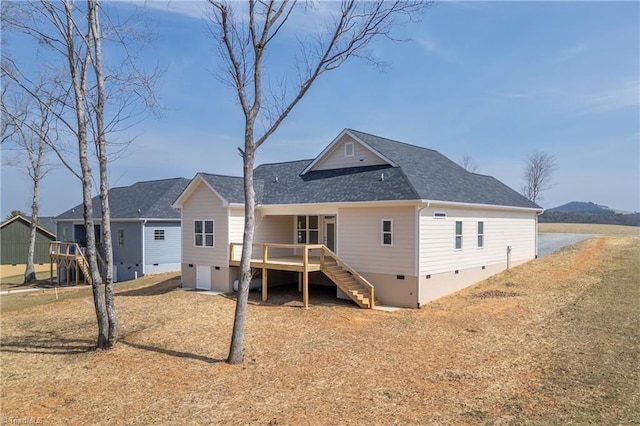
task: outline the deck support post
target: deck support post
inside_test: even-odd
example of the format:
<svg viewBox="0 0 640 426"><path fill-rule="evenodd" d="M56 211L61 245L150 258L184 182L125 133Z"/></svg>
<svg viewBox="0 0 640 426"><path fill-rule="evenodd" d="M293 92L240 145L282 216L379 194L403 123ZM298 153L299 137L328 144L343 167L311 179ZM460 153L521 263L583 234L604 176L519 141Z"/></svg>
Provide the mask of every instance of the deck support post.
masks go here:
<svg viewBox="0 0 640 426"><path fill-rule="evenodd" d="M308 309L309 290L308 287L308 249L305 244L303 251L303 299L304 309Z"/></svg>
<svg viewBox="0 0 640 426"><path fill-rule="evenodd" d="M301 292L302 292L302 272L298 272L297 274L298 278L298 291Z"/></svg>
<svg viewBox="0 0 640 426"><path fill-rule="evenodd" d="M265 302L267 301L267 292L268 280L267 273L268 269L263 267L262 272L262 301Z"/></svg>
<svg viewBox="0 0 640 426"><path fill-rule="evenodd" d="M263 266L262 271L262 300L264 303L267 299L267 268ZM262 245L263 259L263 265L267 265L268 261L268 246L265 244Z"/></svg>

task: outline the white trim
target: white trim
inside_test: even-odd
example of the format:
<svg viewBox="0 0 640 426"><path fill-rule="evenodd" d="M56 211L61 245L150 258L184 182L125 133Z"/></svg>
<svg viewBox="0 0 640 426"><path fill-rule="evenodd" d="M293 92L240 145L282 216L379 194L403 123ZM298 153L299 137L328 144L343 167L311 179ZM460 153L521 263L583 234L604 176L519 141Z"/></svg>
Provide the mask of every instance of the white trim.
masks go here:
<svg viewBox="0 0 640 426"><path fill-rule="evenodd" d="M190 197L200 183L204 183L222 202L222 207L228 207L229 203L218 191L209 184L199 172L194 177L170 207L177 208L182 208L182 207L186 201L186 199ZM238 178L237 176L232 178Z"/></svg>
<svg viewBox="0 0 640 426"><path fill-rule="evenodd" d="M462 220L455 220L454 223L454 251L462 251L464 246L463 238L464 232L464 221ZM460 229L461 227L461 231L459 235L457 232L457 223L461 224ZM460 238L460 246L458 249L457 245L458 235Z"/></svg>
<svg viewBox="0 0 640 426"><path fill-rule="evenodd" d="M344 147L344 154L345 158L347 158L354 157L355 149L354 142L345 142ZM349 154L347 147L351 147L351 153Z"/></svg>
<svg viewBox="0 0 640 426"><path fill-rule="evenodd" d="M382 218L381 221L381 226L380 230L381 234L380 233L381 239L381 246L386 247L392 247L393 245L394 238L393 225L393 219L387 218ZM389 244L385 244L384 239L385 234L389 234L391 237L391 243ZM390 222L390 231L385 231L384 228L384 223L386 222Z"/></svg>
<svg viewBox="0 0 640 426"><path fill-rule="evenodd" d="M499 205L482 204L459 202L444 201L432 200L428 200L424 199L420 202L427 204L427 203L433 205L434 208L443 207L450 207L461 208L461 207L473 209L492 210L510 210L519 211L540 212L545 210L541 208L532 208L511 206Z"/></svg>
<svg viewBox="0 0 640 426"><path fill-rule="evenodd" d="M479 220L477 221L476 232L476 248L479 250L484 249L484 245L485 228L484 230L485 221L483 220ZM480 237L482 237L482 245L479 245L478 242ZM482 233L479 232L479 229L481 223L482 225Z"/></svg>
<svg viewBox="0 0 640 426"><path fill-rule="evenodd" d="M304 175L315 167L328 153L332 151L336 144L338 144L345 135L349 136L354 140L370 151L375 155L393 167L398 167L395 163L367 144L347 129L345 129L322 151L299 175ZM355 153L355 146L354 151Z"/></svg>
<svg viewBox="0 0 640 426"><path fill-rule="evenodd" d="M198 248L215 248L216 244L215 219L210 218L208 219L193 219L193 247ZM195 222L202 222L203 229L202 230L203 245L196 245L196 241ZM206 244L206 236L210 234L206 232L206 222L210 222L208 221L212 222L212 230L213 244L214 245L210 246Z"/></svg>

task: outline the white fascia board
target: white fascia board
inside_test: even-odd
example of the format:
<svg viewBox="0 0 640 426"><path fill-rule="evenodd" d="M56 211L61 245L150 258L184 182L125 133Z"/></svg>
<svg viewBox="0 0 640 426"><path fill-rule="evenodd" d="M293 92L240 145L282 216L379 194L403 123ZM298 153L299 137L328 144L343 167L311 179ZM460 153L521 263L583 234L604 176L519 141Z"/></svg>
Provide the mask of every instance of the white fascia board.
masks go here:
<svg viewBox="0 0 640 426"><path fill-rule="evenodd" d="M481 204L458 202L454 202L434 200L422 200L422 204L432 207L440 207L463 208L471 209L494 210L507 210L511 211L534 212L539 212L544 211L544 209L499 205Z"/></svg>
<svg viewBox="0 0 640 426"><path fill-rule="evenodd" d="M348 135L349 136L381 159L389 164L394 167L398 167L395 163L371 147L347 129L344 129L306 168L299 175L304 175L308 172L328 154L332 151L333 147L340 142L344 135Z"/></svg>

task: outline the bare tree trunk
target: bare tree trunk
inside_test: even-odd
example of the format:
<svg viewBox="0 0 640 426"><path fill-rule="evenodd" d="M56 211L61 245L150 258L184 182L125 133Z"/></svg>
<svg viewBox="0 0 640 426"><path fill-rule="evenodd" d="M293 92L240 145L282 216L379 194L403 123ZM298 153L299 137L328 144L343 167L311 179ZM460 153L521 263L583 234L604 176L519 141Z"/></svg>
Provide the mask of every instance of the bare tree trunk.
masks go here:
<svg viewBox="0 0 640 426"><path fill-rule="evenodd" d="M255 193L253 183L253 170L255 150L253 142L253 125L247 125L247 129L245 135L245 149L243 155L244 189L245 201L245 224L243 236L243 248L241 257L239 282L233 328L230 348L227 363L234 364L242 363L244 358L243 345L243 339L246 320L246 313L250 283L252 277L250 265L255 224Z"/></svg>
<svg viewBox="0 0 640 426"><path fill-rule="evenodd" d="M38 200L39 194L39 166L38 169L33 171L33 189L31 211L31 217L29 241L25 274L24 279L24 284L35 282L36 280L36 276L34 264L34 260L35 246L37 234L37 225L39 206Z"/></svg>
<svg viewBox="0 0 640 426"><path fill-rule="evenodd" d="M98 334L96 346L99 350L107 347L108 335L108 320L105 310L103 295L101 291L102 280L97 260L97 256L91 191L92 187L92 172L88 156L88 128L85 104L86 100L86 79L88 63L90 58L91 38L87 37L86 41L88 45L84 58L79 58L73 43L74 38L73 34L76 28L72 12L72 5L66 0L64 4L66 17L66 36L68 52L67 56L74 96L74 111L76 116L78 149L83 196L83 213L86 235L87 248L86 253L92 280L92 290L98 327ZM88 20L92 21L92 16L88 13Z"/></svg>
<svg viewBox="0 0 640 426"><path fill-rule="evenodd" d="M96 149L99 162L100 190L103 244L106 265L105 286L105 302L109 325L108 332L107 346L111 347L116 343L118 334L114 295L113 290L113 257L109 201L108 194L109 189L107 168L108 164L107 146L104 124L105 84L102 69L101 37L98 10L98 2L94 0L88 0L88 10L92 18L91 23L90 34L93 44L93 68L95 76L97 89L97 96L95 108L95 125Z"/></svg>

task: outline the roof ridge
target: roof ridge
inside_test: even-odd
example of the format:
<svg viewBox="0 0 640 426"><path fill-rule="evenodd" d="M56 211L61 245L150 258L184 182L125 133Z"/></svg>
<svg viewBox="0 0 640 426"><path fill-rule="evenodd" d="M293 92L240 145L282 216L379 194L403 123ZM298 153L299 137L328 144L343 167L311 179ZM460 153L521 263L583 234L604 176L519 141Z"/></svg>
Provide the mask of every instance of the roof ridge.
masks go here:
<svg viewBox="0 0 640 426"><path fill-rule="evenodd" d="M244 178L241 176L237 176L222 174L215 173L201 172L197 172L197 174L212 176L222 177L235 178ZM191 181L190 179L189 181Z"/></svg>
<svg viewBox="0 0 640 426"><path fill-rule="evenodd" d="M261 166L268 165L284 164L288 164L300 162L307 162L315 160L313 159L302 159L298 160L293 160L280 162L264 163L259 164L256 168Z"/></svg>
<svg viewBox="0 0 640 426"><path fill-rule="evenodd" d="M391 142L408 146L413 148L417 148L439 153L442 155L440 152L434 149L405 142L383 136L376 135L371 133L360 131L355 129L347 128L346 130L353 132L364 134L370 136L381 139ZM367 141L362 141L365 142Z"/></svg>

